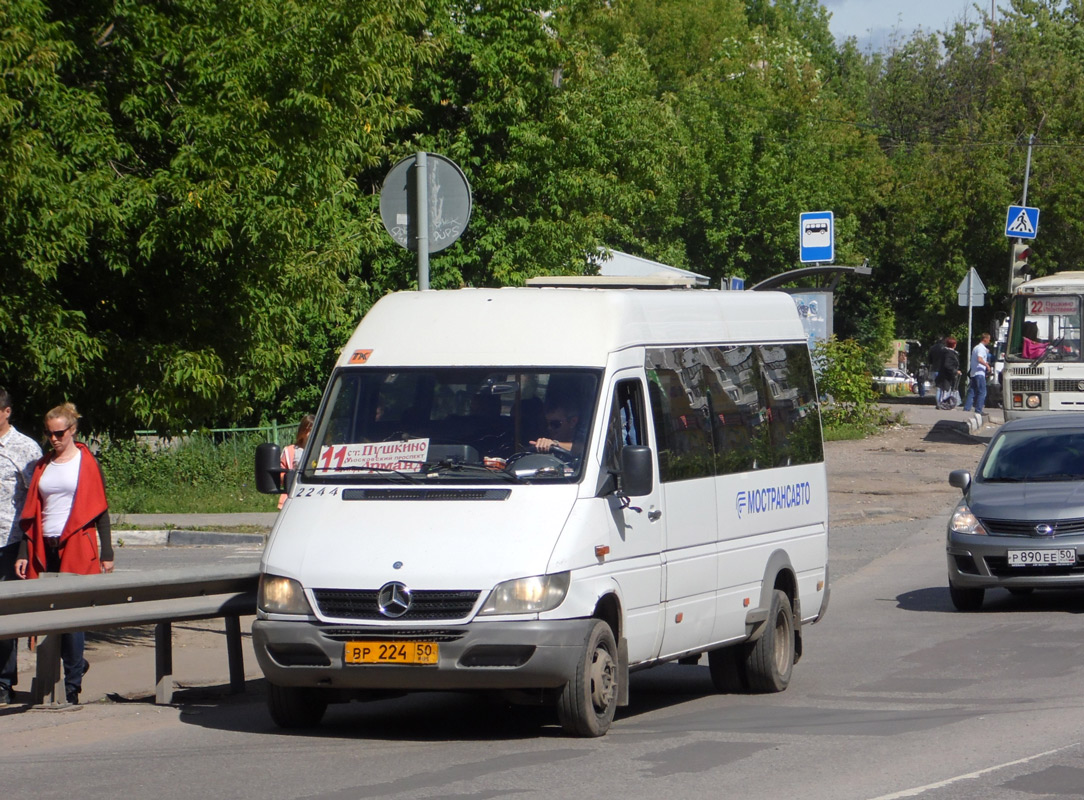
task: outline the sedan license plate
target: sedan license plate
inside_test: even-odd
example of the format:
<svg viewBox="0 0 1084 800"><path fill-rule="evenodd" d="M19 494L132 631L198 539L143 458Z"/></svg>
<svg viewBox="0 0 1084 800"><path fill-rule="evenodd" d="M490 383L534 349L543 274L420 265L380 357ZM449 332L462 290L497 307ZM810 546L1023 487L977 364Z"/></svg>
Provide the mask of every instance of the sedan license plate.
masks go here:
<svg viewBox="0 0 1084 800"><path fill-rule="evenodd" d="M1047 566L1064 566L1076 564L1076 549L1070 548L1062 548L1058 549L1007 550L1008 565L1012 567Z"/></svg>
<svg viewBox="0 0 1084 800"><path fill-rule="evenodd" d="M352 641L345 644L344 660L348 664L405 664L436 665L438 661L439 644L432 642L393 642L371 641Z"/></svg>

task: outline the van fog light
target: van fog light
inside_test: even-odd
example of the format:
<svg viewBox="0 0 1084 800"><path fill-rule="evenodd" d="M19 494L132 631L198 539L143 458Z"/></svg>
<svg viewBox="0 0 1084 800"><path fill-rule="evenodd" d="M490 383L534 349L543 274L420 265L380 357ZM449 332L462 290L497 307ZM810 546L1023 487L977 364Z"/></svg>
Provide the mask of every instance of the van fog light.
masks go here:
<svg viewBox="0 0 1084 800"><path fill-rule="evenodd" d="M551 575L536 576L507 581L497 585L491 592L479 614L484 615L538 613L552 610L562 603L567 593L570 581L570 572L563 572Z"/></svg>

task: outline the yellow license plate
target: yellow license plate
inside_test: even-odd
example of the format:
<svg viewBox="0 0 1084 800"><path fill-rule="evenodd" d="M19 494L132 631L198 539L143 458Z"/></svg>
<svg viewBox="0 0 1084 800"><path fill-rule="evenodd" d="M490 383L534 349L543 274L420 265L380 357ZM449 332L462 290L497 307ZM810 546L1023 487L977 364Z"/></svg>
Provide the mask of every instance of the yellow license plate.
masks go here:
<svg viewBox="0 0 1084 800"><path fill-rule="evenodd" d="M436 665L438 660L439 645L433 642L399 642L359 641L361 642L346 642L344 659L346 664L409 664Z"/></svg>

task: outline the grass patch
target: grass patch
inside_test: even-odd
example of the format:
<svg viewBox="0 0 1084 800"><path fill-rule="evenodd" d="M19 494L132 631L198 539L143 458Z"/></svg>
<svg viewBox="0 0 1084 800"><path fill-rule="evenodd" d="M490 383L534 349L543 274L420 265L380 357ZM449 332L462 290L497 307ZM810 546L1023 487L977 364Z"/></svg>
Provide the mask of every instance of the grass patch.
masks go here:
<svg viewBox="0 0 1084 800"><path fill-rule="evenodd" d="M277 511L277 496L260 494L254 487L254 448L266 438L260 434L244 434L225 437L195 434L169 440L103 441L98 456L105 478L110 509L113 514L138 513L205 513L272 512Z"/></svg>

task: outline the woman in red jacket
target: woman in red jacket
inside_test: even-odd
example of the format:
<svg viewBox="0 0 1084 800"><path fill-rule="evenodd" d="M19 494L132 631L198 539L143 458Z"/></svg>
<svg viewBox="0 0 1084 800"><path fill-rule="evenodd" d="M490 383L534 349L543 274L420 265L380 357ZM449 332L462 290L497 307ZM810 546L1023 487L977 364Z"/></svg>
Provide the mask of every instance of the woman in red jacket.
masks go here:
<svg viewBox="0 0 1084 800"><path fill-rule="evenodd" d="M104 484L99 466L88 448L75 440L79 416L73 403L66 403L49 411L45 417L45 432L54 451L36 463L20 520L24 535L16 565L19 578L35 578L46 571L87 575L114 571L110 524ZM66 700L71 704L78 704L83 675L90 666L84 657L85 635L81 632L62 634L61 653L65 671Z"/></svg>

